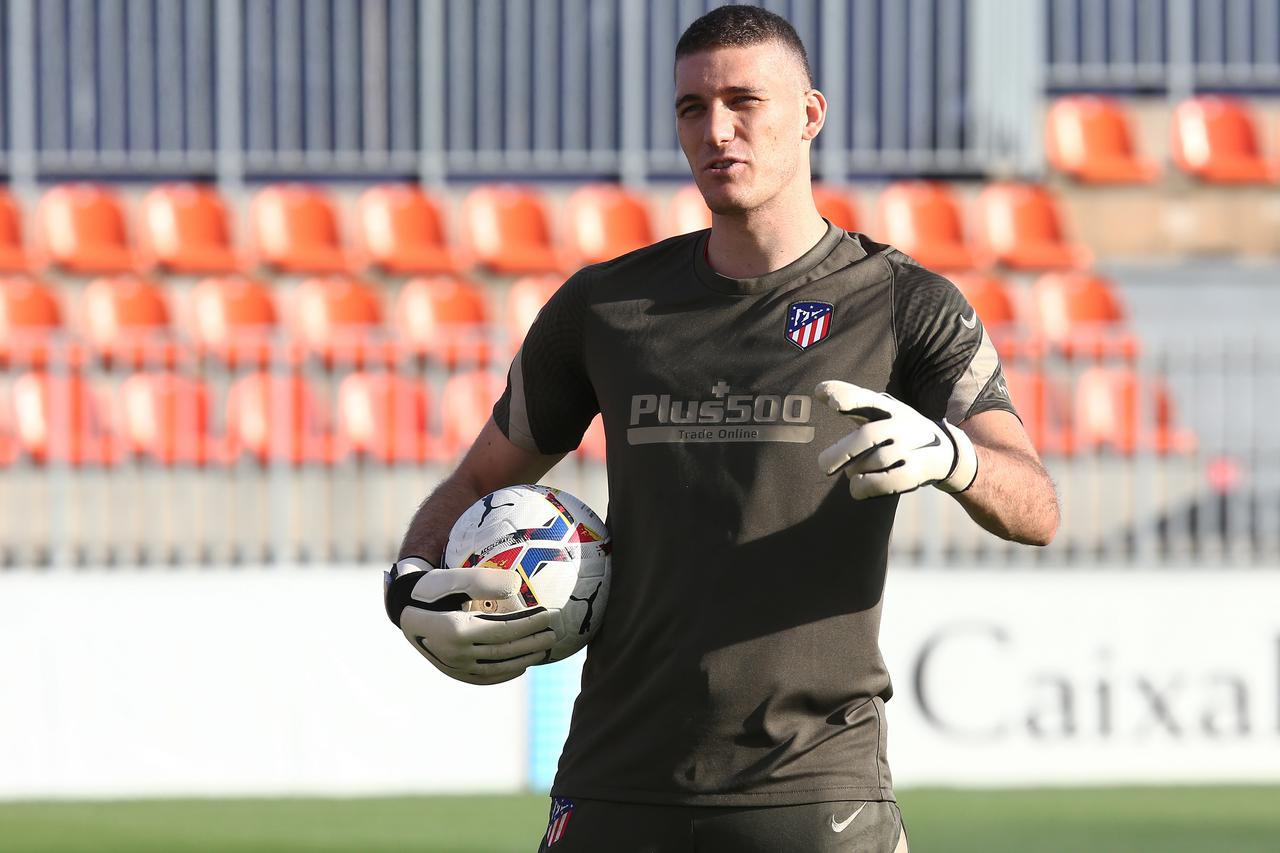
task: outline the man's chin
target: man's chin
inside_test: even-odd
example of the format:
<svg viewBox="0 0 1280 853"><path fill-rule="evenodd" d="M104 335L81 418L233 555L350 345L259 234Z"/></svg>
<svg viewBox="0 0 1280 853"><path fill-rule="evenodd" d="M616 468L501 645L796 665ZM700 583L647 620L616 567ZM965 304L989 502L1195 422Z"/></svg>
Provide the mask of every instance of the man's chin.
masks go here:
<svg viewBox="0 0 1280 853"><path fill-rule="evenodd" d="M704 191L703 198L709 210L715 215L726 216L740 215L751 209L751 205L747 204L745 199L735 194L718 191L708 193Z"/></svg>

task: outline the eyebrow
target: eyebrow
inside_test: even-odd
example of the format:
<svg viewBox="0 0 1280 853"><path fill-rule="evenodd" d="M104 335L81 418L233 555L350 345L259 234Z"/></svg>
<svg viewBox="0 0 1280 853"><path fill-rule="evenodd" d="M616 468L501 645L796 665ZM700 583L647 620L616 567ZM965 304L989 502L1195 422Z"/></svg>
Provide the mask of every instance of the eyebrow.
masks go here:
<svg viewBox="0 0 1280 853"><path fill-rule="evenodd" d="M746 94L751 95L758 95L763 93L763 90L755 87L745 86L728 86L722 88L719 93L734 95ZM689 102L696 102L702 100L700 95L692 93L688 93L679 97L674 104L677 110L683 105Z"/></svg>

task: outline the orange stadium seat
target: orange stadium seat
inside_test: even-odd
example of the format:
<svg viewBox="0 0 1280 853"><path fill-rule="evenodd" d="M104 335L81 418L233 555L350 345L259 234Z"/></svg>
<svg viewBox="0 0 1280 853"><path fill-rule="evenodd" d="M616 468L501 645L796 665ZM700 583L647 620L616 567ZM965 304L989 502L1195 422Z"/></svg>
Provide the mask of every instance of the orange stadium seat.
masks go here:
<svg viewBox="0 0 1280 853"><path fill-rule="evenodd" d="M707 229L712 226L712 215L706 204L700 191L696 185L688 184L674 193L670 200L668 210L669 230L672 236Z"/></svg>
<svg viewBox="0 0 1280 853"><path fill-rule="evenodd" d="M223 457L219 442L209 434L210 414L209 391L202 381L166 372L134 373L121 384L119 395L123 429L129 450L164 465L200 465L220 461Z"/></svg>
<svg viewBox="0 0 1280 853"><path fill-rule="evenodd" d="M815 183L812 188L815 203L820 214L834 225L847 231L859 231L859 218L852 194Z"/></svg>
<svg viewBox="0 0 1280 853"><path fill-rule="evenodd" d="M1095 95L1076 95L1057 99L1047 113L1045 133L1046 156L1053 168L1083 182L1100 184L1143 183L1153 181L1158 175L1158 166L1137 154L1131 119L1122 104L1113 98Z"/></svg>
<svg viewBox="0 0 1280 853"><path fill-rule="evenodd" d="M44 366L50 357L51 349L56 345L52 340L62 329L62 314L57 298L47 285L27 277L16 276L0 278L0 364Z"/></svg>
<svg viewBox="0 0 1280 853"><path fill-rule="evenodd" d="M463 204L463 228L469 249L478 264L500 274L521 274L559 271L563 265L553 245L548 212L542 199L532 190L512 185L481 186L467 194Z"/></svg>
<svg viewBox="0 0 1280 853"><path fill-rule="evenodd" d="M437 359L452 367L460 363L483 363L489 358L489 308L484 292L474 283L451 276L416 277L401 288L393 313L395 326L402 347L413 355Z"/></svg>
<svg viewBox="0 0 1280 853"><path fill-rule="evenodd" d="M919 261L924 266L941 271L976 268L982 265L972 249L965 243L960 204L946 185L936 182L912 181L892 184L884 190L879 199L880 238Z"/></svg>
<svg viewBox="0 0 1280 853"><path fill-rule="evenodd" d="M1028 183L999 182L988 185L979 195L976 204L979 229L985 249L998 263L1015 270L1048 270L1086 267L1092 260L1092 254L1082 246L1068 244L1065 237L1059 205L1053 194L1044 186Z"/></svg>
<svg viewBox="0 0 1280 853"><path fill-rule="evenodd" d="M508 288L503 307L503 319L505 328L514 349L519 347L539 312L565 281L562 276L549 276L527 276L517 280Z"/></svg>
<svg viewBox="0 0 1280 853"><path fill-rule="evenodd" d="M113 434L109 412L97 391L77 373L50 375L40 372L29 372L18 377L13 384L13 403L15 435L19 448L38 464L105 465L119 461L123 449Z"/></svg>
<svg viewBox="0 0 1280 853"><path fill-rule="evenodd" d="M291 295L290 327L293 337L305 352L320 357L327 363L364 363L368 361L394 359L394 348L384 335L382 299L376 289L364 281L342 276L309 278L300 283Z"/></svg>
<svg viewBox="0 0 1280 853"><path fill-rule="evenodd" d="M655 239L646 202L631 192L612 184L590 184L580 188L571 194L566 204L566 244L569 254L576 263L582 265L602 262L651 244Z"/></svg>
<svg viewBox="0 0 1280 853"><path fill-rule="evenodd" d="M25 250L23 240L21 212L15 200L4 190L0 188L0 272L22 272L30 269L30 261Z"/></svg>
<svg viewBox="0 0 1280 853"><path fill-rule="evenodd" d="M363 193L357 204L357 226L362 249L370 264L394 274L452 273L458 271L461 265L447 246L442 212L439 204L420 187L414 184L386 184L373 187Z"/></svg>
<svg viewBox="0 0 1280 853"><path fill-rule="evenodd" d="M274 184L259 191L253 198L250 208L250 225L258 256L263 264L287 273L319 273L348 271L350 264L343 248L338 216L328 194L320 188L303 184Z"/></svg>
<svg viewBox="0 0 1280 853"><path fill-rule="evenodd" d="M443 420L440 450L445 457L452 457L462 453L469 447L491 416L493 406L505 391L505 376L486 370L473 370L457 373L446 382L441 395L440 404Z"/></svg>
<svg viewBox="0 0 1280 853"><path fill-rule="evenodd" d="M170 365L177 359L180 350L170 336L170 314L161 289L151 281L132 276L100 277L86 285L79 299L80 327L87 342L100 357L114 363Z"/></svg>
<svg viewBox="0 0 1280 853"><path fill-rule="evenodd" d="M1173 114L1171 148L1174 161L1181 170L1204 181L1212 183L1263 183L1275 180L1277 173L1265 159L1261 151L1256 124L1250 109L1242 100L1220 96L1199 96L1178 104Z"/></svg>
<svg viewBox="0 0 1280 853"><path fill-rule="evenodd" d="M204 278L191 289L187 328L199 354L215 356L229 364L249 364L264 365L271 359L273 339L278 329L277 313L272 299L264 284L242 276Z"/></svg>
<svg viewBox="0 0 1280 853"><path fill-rule="evenodd" d="M1032 285L1032 301L1036 315L1037 328L1047 342L1068 356L1133 358L1139 351L1138 341L1128 328L1124 310L1112 284L1103 277L1088 272L1060 272L1041 275Z"/></svg>
<svg viewBox="0 0 1280 853"><path fill-rule="evenodd" d="M247 455L264 464L275 461L294 464L334 462L343 454L330 428L331 420L328 408L309 382L297 374L287 375L259 372L244 376L234 382L227 394L226 421L228 449L231 459Z"/></svg>
<svg viewBox="0 0 1280 853"><path fill-rule="evenodd" d="M78 274L133 272L138 263L128 244L125 213L119 199L111 189L97 184L78 183L59 185L45 192L36 209L40 249L50 263Z"/></svg>
<svg viewBox="0 0 1280 853"><path fill-rule="evenodd" d="M239 269L242 265L233 248L232 230L228 210L217 190L211 185L179 183L156 186L144 196L141 203L139 236L142 253L153 267L179 274L226 273Z"/></svg>
<svg viewBox="0 0 1280 853"><path fill-rule="evenodd" d="M1158 380L1141 378L1131 369L1094 367L1083 372L1077 380L1075 402L1076 435L1083 449L1107 449L1124 454L1153 451L1161 454L1190 452L1196 445L1195 435L1176 426L1172 398L1166 385Z"/></svg>
<svg viewBox="0 0 1280 853"><path fill-rule="evenodd" d="M424 462L434 457L434 445L429 422L430 406L426 388L423 383L390 373L365 373L355 372L343 379L338 390L338 413L340 434L346 447L359 454L389 464L397 462Z"/></svg>
<svg viewBox="0 0 1280 853"><path fill-rule="evenodd" d="M1075 450L1071 424L1072 411L1070 395L1053 377L1039 371L1025 371L1006 366L1003 370L1009 395L1018 411L1028 435L1041 454L1068 455Z"/></svg>

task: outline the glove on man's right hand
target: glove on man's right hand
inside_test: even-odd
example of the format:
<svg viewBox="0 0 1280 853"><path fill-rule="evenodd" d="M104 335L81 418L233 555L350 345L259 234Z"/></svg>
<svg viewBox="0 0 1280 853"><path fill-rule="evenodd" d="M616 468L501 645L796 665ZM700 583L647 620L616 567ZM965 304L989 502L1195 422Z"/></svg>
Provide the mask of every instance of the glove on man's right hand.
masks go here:
<svg viewBox="0 0 1280 853"><path fill-rule="evenodd" d="M458 681L482 685L502 683L520 675L528 666L542 662L557 639L551 627L551 614L541 607L502 613L463 612L460 608L465 600L501 600L517 596L522 579L518 573L496 568L430 569L399 574L398 567L388 574L385 598L388 615L414 647L438 669Z"/></svg>

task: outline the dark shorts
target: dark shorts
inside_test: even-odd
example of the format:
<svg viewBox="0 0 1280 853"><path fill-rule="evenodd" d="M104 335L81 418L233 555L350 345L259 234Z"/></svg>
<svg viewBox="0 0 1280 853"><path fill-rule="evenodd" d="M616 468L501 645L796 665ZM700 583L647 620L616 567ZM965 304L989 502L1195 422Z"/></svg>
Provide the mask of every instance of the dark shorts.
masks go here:
<svg viewBox="0 0 1280 853"><path fill-rule="evenodd" d="M581 799L554 798L548 826L541 840L540 853L735 853L823 853L827 851L857 851L861 853L907 853L906 835L897 803L885 801L846 801L770 807L722 807L654 805Z"/></svg>

